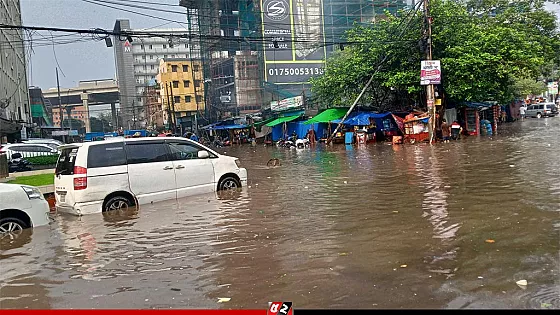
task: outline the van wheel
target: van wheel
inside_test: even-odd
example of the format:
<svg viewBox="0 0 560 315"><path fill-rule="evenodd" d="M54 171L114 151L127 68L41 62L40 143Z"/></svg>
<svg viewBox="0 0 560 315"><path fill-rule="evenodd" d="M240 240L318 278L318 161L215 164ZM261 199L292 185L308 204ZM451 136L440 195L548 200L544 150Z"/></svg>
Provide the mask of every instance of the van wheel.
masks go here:
<svg viewBox="0 0 560 315"><path fill-rule="evenodd" d="M125 197L121 196L115 196L108 200L105 204L105 205L103 209L104 212L118 210L125 210L129 208L129 207L133 205L132 201Z"/></svg>
<svg viewBox="0 0 560 315"><path fill-rule="evenodd" d="M536 117L539 118L543 117L542 116L542 114L541 113L537 113Z"/></svg>
<svg viewBox="0 0 560 315"><path fill-rule="evenodd" d="M29 227L26 223L19 219L10 217L0 219L0 238L8 237L11 239L17 238L23 231L25 229Z"/></svg>
<svg viewBox="0 0 560 315"><path fill-rule="evenodd" d="M223 178L220 182L218 186L218 190L233 190L237 189L241 187L241 183L240 182L237 178L230 176Z"/></svg>

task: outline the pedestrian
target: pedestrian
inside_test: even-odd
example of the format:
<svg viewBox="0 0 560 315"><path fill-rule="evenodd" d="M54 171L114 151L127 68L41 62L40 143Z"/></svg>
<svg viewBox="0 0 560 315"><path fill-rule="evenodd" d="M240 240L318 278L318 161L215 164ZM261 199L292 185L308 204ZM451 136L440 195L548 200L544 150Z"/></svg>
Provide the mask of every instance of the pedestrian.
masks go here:
<svg viewBox="0 0 560 315"><path fill-rule="evenodd" d="M520 111L521 119L524 120L525 118L526 112L526 108L524 104L522 104L521 108L520 106Z"/></svg>
<svg viewBox="0 0 560 315"><path fill-rule="evenodd" d="M442 121L441 128L442 137L444 142L447 143L450 141L451 130L450 126L447 123L445 117Z"/></svg>
<svg viewBox="0 0 560 315"><path fill-rule="evenodd" d="M311 145L314 145L316 141L316 139L315 130L312 128L310 128L307 135L307 139L308 139Z"/></svg>
<svg viewBox="0 0 560 315"><path fill-rule="evenodd" d="M193 134L190 136L190 140L197 142L199 141L199 139L195 133L191 133Z"/></svg>
<svg viewBox="0 0 560 315"><path fill-rule="evenodd" d="M505 123L507 119L507 115L504 107L503 109L502 107L501 112L501 122L504 123Z"/></svg>

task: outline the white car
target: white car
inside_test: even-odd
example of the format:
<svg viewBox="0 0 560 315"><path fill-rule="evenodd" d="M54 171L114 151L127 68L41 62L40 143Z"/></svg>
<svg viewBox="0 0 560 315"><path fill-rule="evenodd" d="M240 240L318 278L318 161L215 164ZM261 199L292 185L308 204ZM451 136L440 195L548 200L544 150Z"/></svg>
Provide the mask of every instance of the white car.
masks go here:
<svg viewBox="0 0 560 315"><path fill-rule="evenodd" d="M23 143L43 144L45 144L56 149L57 148L61 145L65 144L64 143L55 139L51 139L45 138L46 139L38 138L31 138L27 140L22 141L24 142Z"/></svg>
<svg viewBox="0 0 560 315"><path fill-rule="evenodd" d="M23 229L46 225L50 222L49 215L50 209L48 203L39 189L31 186L15 184L0 183L0 238L13 237L21 233Z"/></svg>
<svg viewBox="0 0 560 315"><path fill-rule="evenodd" d="M16 144L11 144L3 146L0 151L6 153L9 159L11 159L12 155L16 153L20 153L23 158L27 158L31 157L53 155L58 155L58 150L50 145L38 143L14 143Z"/></svg>
<svg viewBox="0 0 560 315"><path fill-rule="evenodd" d="M57 210L78 215L97 213L155 202L222 190L235 189L247 185L247 170L240 167L239 159L219 154L212 150L196 142L184 138L170 137L158 137L156 138L139 138L117 139L64 145L59 148L61 152L55 171L55 193Z"/></svg>

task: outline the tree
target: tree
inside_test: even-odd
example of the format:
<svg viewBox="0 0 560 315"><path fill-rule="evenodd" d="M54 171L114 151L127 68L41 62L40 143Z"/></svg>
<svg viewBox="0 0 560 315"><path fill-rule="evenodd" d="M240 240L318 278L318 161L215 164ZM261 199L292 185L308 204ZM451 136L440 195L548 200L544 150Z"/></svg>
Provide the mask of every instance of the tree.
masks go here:
<svg viewBox="0 0 560 315"><path fill-rule="evenodd" d="M546 91L547 87L544 82L532 79L522 78L520 79L514 79L514 82L511 88L514 95L518 98L524 98L530 95L538 95Z"/></svg>
<svg viewBox="0 0 560 315"><path fill-rule="evenodd" d="M432 29L433 59L442 61L443 79L439 89L448 101L455 102L493 100L505 104L518 96L515 91L516 77L532 80L553 75L560 64L560 36L557 26L557 18L553 13L545 11L543 0L470 0L463 2L448 0L431 0L430 13L433 20ZM423 17L421 13L416 11L402 12L398 17L389 15L387 19L369 26L358 26L347 32L347 41L352 44L327 60L325 74L312 79L312 89L316 98L323 104L330 106L350 105L370 76L374 76L373 84L363 97L362 104L382 110L421 104L425 99L423 88L419 85L420 75L420 61L425 59L425 40L422 36Z"/></svg>

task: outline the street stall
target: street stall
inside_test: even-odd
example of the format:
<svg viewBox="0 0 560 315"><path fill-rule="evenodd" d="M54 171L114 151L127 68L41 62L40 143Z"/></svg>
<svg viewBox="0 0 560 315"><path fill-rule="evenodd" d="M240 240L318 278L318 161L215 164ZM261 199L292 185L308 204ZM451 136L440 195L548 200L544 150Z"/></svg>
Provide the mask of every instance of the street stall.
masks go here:
<svg viewBox="0 0 560 315"><path fill-rule="evenodd" d="M464 119L464 130L470 135L493 134L497 133L497 125L499 117L499 105L492 103L465 102L462 107L462 112ZM490 124L490 128L486 128L488 124ZM481 130L481 123L483 128Z"/></svg>
<svg viewBox="0 0 560 315"><path fill-rule="evenodd" d="M392 137L399 134L398 128L391 113L356 112L350 115L344 122L344 125L354 127L350 131L354 132L357 138L357 142L360 143L377 141L392 140ZM339 123L341 119L333 121L333 123Z"/></svg>
<svg viewBox="0 0 560 315"><path fill-rule="evenodd" d="M276 141L287 138L289 134L289 128L288 123L300 118L302 114L294 114L294 115L279 117L268 123L264 125L272 128L272 141Z"/></svg>
<svg viewBox="0 0 560 315"><path fill-rule="evenodd" d="M412 114L407 115L403 121L404 133L404 142L412 144L418 142L429 141L429 118L427 113L417 114L412 113Z"/></svg>
<svg viewBox="0 0 560 315"><path fill-rule="evenodd" d="M346 113L349 108L331 108L323 111L314 117L304 122L305 125L311 125L312 130L315 130L315 134L319 135L321 141L326 140L332 132L336 126L333 126L333 121L342 119ZM339 139L335 139L335 143L340 142Z"/></svg>

